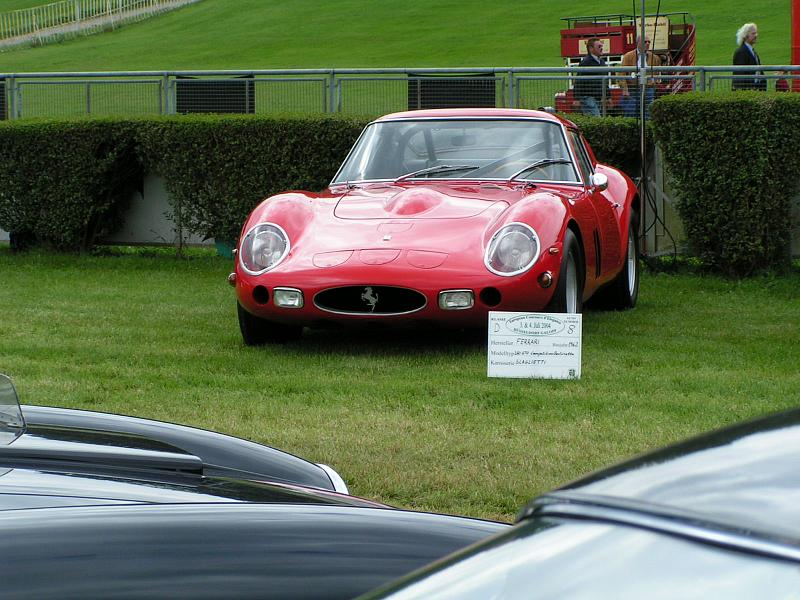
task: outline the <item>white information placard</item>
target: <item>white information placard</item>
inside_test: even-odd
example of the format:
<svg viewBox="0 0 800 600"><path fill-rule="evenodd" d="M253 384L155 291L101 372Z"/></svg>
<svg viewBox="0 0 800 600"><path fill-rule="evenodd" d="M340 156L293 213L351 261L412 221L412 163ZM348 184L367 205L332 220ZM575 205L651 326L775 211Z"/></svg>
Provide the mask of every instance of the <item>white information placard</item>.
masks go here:
<svg viewBox="0 0 800 600"><path fill-rule="evenodd" d="M511 312L490 311L489 315L488 334L488 377L567 379L579 379L581 375L582 314Z"/></svg>

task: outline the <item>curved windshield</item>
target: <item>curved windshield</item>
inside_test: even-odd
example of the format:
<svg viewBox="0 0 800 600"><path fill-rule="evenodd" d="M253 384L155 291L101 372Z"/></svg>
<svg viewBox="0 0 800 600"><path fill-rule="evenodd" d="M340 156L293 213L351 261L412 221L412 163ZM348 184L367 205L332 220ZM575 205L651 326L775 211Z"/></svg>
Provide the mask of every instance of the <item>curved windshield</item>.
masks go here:
<svg viewBox="0 0 800 600"><path fill-rule="evenodd" d="M377 597L395 600L412 600L434 598L438 600L478 600L583 599L612 598L621 600L660 599L707 599L794 598L800 586L800 571L796 564L718 548L644 530L589 522L560 523L556 521L534 520L465 553L463 559L436 564L388 592Z"/></svg>
<svg viewBox="0 0 800 600"><path fill-rule="evenodd" d="M451 118L389 121L373 123L367 127L336 176L332 183L387 180L438 179L544 180L570 182L579 181L561 126L556 123L532 119L459 119Z"/></svg>

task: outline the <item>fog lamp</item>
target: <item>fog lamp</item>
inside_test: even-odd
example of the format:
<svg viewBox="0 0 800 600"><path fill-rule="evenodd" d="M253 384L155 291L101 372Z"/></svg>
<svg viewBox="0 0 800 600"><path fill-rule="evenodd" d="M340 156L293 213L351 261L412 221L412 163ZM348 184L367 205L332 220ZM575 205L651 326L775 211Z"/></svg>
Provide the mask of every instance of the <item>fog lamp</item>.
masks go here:
<svg viewBox="0 0 800 600"><path fill-rule="evenodd" d="M304 300L302 291L291 288L275 288L273 291L273 299L275 306L283 308L302 308L304 305Z"/></svg>
<svg viewBox="0 0 800 600"><path fill-rule="evenodd" d="M474 295L472 290L449 290L440 292L439 297L439 307L443 310L460 310L472 308L474 304Z"/></svg>

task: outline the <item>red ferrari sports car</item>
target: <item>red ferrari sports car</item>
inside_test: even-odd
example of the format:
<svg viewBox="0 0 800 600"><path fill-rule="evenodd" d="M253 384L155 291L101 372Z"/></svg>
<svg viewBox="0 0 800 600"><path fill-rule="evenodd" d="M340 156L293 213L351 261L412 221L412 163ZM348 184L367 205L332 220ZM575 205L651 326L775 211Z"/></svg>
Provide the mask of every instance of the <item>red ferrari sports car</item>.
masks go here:
<svg viewBox="0 0 800 600"><path fill-rule="evenodd" d="M236 254L236 270L228 279L236 289L240 327L246 345L284 341L300 335L303 326L351 325L377 321L394 324L434 324L458 327L485 326L489 310L516 311L581 312L583 303L595 294L608 308L625 309L636 305L639 281L637 232L640 200L635 186L623 172L597 162L588 144L574 123L545 112L505 109L455 109L405 112L384 116L367 126L327 189L320 193L291 191L267 198L254 209L243 226Z"/></svg>

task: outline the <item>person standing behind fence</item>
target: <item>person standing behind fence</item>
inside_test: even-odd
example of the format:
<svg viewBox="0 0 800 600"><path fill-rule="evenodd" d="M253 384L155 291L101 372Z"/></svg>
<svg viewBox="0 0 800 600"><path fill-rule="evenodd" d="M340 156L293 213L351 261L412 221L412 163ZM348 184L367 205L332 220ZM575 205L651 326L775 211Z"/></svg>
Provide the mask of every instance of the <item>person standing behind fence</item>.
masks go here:
<svg viewBox="0 0 800 600"><path fill-rule="evenodd" d="M733 65L761 65L760 59L754 48L754 45L758 38L758 32L756 24L752 23L745 23L737 32L736 36L738 47L734 53L733 58ZM734 73L734 77L731 86L733 90L756 90L765 91L767 86L767 82L765 78L758 76L764 74L760 71L740 71Z"/></svg>
<svg viewBox="0 0 800 600"><path fill-rule="evenodd" d="M624 115L630 117L639 117L639 112L640 95L638 73L621 73L620 85L623 97L622 104ZM662 59L651 51L651 40L649 36L645 36L643 45L637 35L637 48L623 54L621 62L621 66L625 67L638 66L640 52L645 50L647 58L647 66L652 67L658 67L662 65ZM649 108L655 97L654 81L650 78L646 82L645 118L649 118Z"/></svg>
<svg viewBox="0 0 800 600"><path fill-rule="evenodd" d="M577 73L578 77L575 81L573 92L580 104L581 113L593 116L601 116L601 109L604 99L608 97L608 83L604 73L593 72L595 73ZM606 66L603 56L603 41L595 37L586 41L587 55L579 62L579 67L595 67Z"/></svg>

